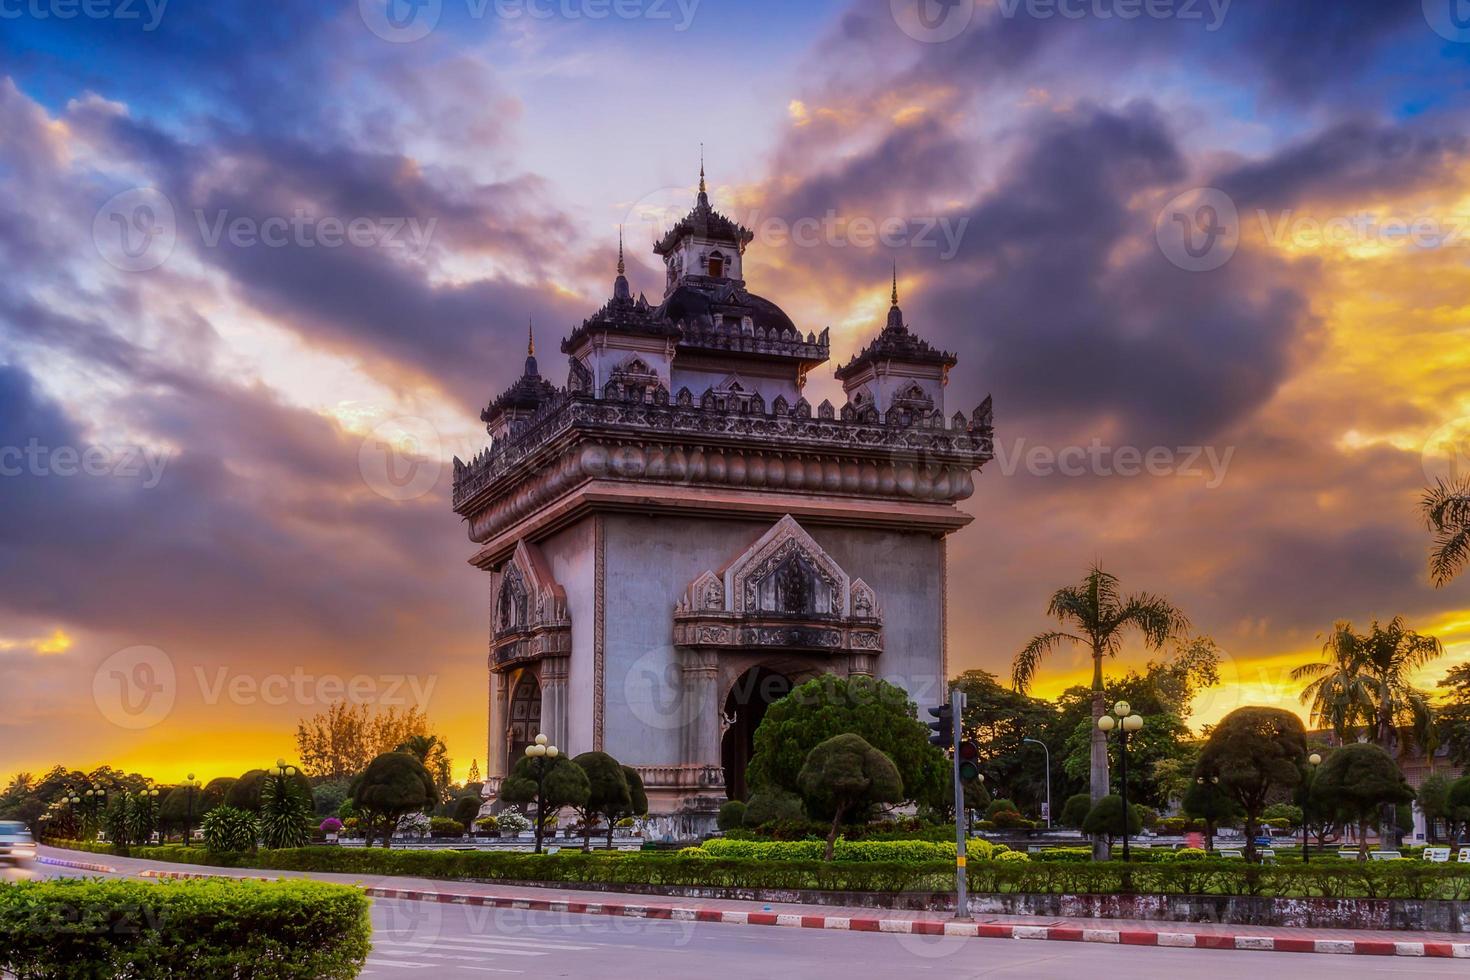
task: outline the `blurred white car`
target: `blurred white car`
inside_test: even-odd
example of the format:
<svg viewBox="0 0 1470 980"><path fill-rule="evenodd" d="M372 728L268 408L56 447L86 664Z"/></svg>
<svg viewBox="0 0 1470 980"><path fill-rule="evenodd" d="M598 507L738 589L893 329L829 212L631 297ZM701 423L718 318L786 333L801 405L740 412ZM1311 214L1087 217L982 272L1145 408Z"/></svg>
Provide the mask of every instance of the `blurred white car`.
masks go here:
<svg viewBox="0 0 1470 980"><path fill-rule="evenodd" d="M36 857L36 844L26 824L18 821L0 821L0 863L8 863L24 868L28 868L34 865Z"/></svg>

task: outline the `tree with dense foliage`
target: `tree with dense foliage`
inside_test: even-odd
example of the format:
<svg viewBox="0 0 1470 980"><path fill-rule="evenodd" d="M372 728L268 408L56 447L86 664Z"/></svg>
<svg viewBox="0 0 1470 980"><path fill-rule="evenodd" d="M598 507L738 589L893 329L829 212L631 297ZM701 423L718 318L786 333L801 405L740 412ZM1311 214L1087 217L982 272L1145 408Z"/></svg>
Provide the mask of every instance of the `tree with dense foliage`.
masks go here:
<svg viewBox="0 0 1470 980"><path fill-rule="evenodd" d="M1435 486L1428 489L1420 502L1428 528L1436 535L1429 563L1431 579L1437 588L1446 585L1470 563L1470 476L1453 481L1437 481Z"/></svg>
<svg viewBox="0 0 1470 980"><path fill-rule="evenodd" d="M1304 727L1297 716L1281 709L1251 706L1235 709L1216 725L1205 745L1196 768L1196 777L1212 782L1217 779L1219 788L1239 806L1244 818L1247 860L1255 861L1256 856L1255 840L1262 812L1275 796L1286 797L1302 782L1306 756L1306 739Z"/></svg>
<svg viewBox="0 0 1470 980"><path fill-rule="evenodd" d="M624 810L611 814L607 828L607 847L611 849L615 824L614 819L619 820L644 817L648 814L649 804L644 785L640 775L632 766L622 766L624 777L629 789L629 804Z"/></svg>
<svg viewBox="0 0 1470 980"><path fill-rule="evenodd" d="M429 735L427 716L417 707L402 709L391 707L379 711L367 704L337 702L312 718L299 721L296 737L299 757L303 768L310 776L318 778L350 778L360 774L376 756L394 749L416 735Z"/></svg>
<svg viewBox="0 0 1470 980"><path fill-rule="evenodd" d="M1053 703L1017 692L1004 685L991 672L975 669L962 673L950 685L965 694L966 702L962 720L963 738L974 741L981 749L981 770L984 776L983 790L1007 794L1031 810L1047 799L1046 756L1039 746L1026 743L1024 739L1035 739L1045 744L1054 758L1062 755L1062 734L1055 730L1059 711ZM938 808L940 816L947 820L953 819L952 788L948 804ZM972 808L983 806L983 802L966 802Z"/></svg>
<svg viewBox="0 0 1470 980"><path fill-rule="evenodd" d="M258 813L261 806L263 788L267 779L267 771L263 769L252 769L243 774L229 786L224 798L224 803L236 808ZM295 785L295 792L310 802L314 800L311 784L305 775L293 767L293 771L288 777Z"/></svg>
<svg viewBox="0 0 1470 980"><path fill-rule="evenodd" d="M1371 743L1354 743L1338 748L1323 762L1313 784L1313 796L1344 820L1358 825L1360 840L1359 861L1367 861L1367 832L1382 806L1396 807L1413 800L1414 794L1391 756L1380 747Z"/></svg>
<svg viewBox="0 0 1470 980"><path fill-rule="evenodd" d="M825 860L832 860L835 840L843 818L850 813L862 811L874 805L902 802L904 795L903 780L889 757L855 733L845 733L826 740L814 747L798 775L799 787L810 809L833 813L826 841Z"/></svg>
<svg viewBox="0 0 1470 980"><path fill-rule="evenodd" d="M1110 793L1092 806L1082 825L1083 832L1090 835L1098 835L1106 837L1110 843L1124 834L1124 812L1121 797ZM1134 835L1141 831L1143 827L1142 815L1138 806L1130 805L1127 812L1127 834Z"/></svg>
<svg viewBox="0 0 1470 980"><path fill-rule="evenodd" d="M466 827L470 827L479 814L483 801L479 796L462 796L456 800L451 817Z"/></svg>
<svg viewBox="0 0 1470 980"><path fill-rule="evenodd" d="M1464 663L1451 668L1438 685L1442 693L1436 713L1436 729L1439 741L1448 748L1451 763L1463 767L1470 767L1470 663Z"/></svg>
<svg viewBox="0 0 1470 980"><path fill-rule="evenodd" d="M1148 649L1159 649L1189 628L1187 617L1164 598L1145 593L1123 596L1119 591L1117 578L1094 565L1081 584L1058 589L1048 604L1047 614L1074 631L1050 631L1034 637L1015 658L1012 670L1013 687L1019 692L1027 692L1045 656L1065 643L1088 648L1094 665L1090 702L1092 728L1089 734L1089 779L1091 799L1096 803L1109 791L1109 767L1106 734L1096 727L1096 720L1107 711L1102 668L1104 657L1115 657L1129 631L1137 631ZM1100 840L1094 856L1106 856Z"/></svg>
<svg viewBox="0 0 1470 980"><path fill-rule="evenodd" d="M396 746L396 750L409 752L415 755L433 775L440 794L441 800L447 802L451 778L452 764L447 752L447 744L435 734L419 733L409 737Z"/></svg>
<svg viewBox="0 0 1470 980"><path fill-rule="evenodd" d="M845 678L827 673L797 686L788 695L769 706L754 735L754 753L747 771L747 782L752 788L752 799L763 790L773 788L800 794L799 774L813 748L838 734L858 733L896 764L904 781L903 798L932 806L938 805L946 787L943 771L951 765L945 755L928 742L929 730L917 717L917 709L904 689L882 680L861 676Z"/></svg>
<svg viewBox="0 0 1470 980"><path fill-rule="evenodd" d="M582 769L588 778L589 792L585 802L574 805L581 817L583 833L583 852L589 852L592 828L601 820L605 820L609 827L631 806L630 791L622 766L606 752L589 751L578 755L571 760Z"/></svg>
<svg viewBox="0 0 1470 980"><path fill-rule="evenodd" d="M743 828L746 809L745 801L731 799L721 805L718 811L716 823L717 829L723 832Z"/></svg>
<svg viewBox="0 0 1470 980"><path fill-rule="evenodd" d="M1392 751L1398 734L1402 733L1424 745L1431 744L1433 712L1428 694L1411 684L1414 673L1445 652L1439 639L1410 630L1401 616L1384 625L1373 621L1367 634L1356 633L1346 620L1336 623L1323 648L1325 660L1300 666L1291 672L1294 680L1310 679L1300 696L1303 703L1309 705L1314 725L1331 728L1342 743L1351 742L1363 731L1384 751ZM1380 833L1386 843L1391 839L1395 822L1392 810L1385 805L1380 815Z"/></svg>
<svg viewBox="0 0 1470 980"><path fill-rule="evenodd" d="M1425 740L1432 718L1429 696L1410 682L1414 673L1445 653L1439 639L1410 630L1401 616L1384 625L1373 621L1367 634L1356 633L1346 620L1336 623L1323 648L1325 659L1298 667L1291 672L1295 680L1310 680L1299 696L1310 708L1312 724L1331 728L1343 743L1351 741L1362 731L1386 750L1399 728Z"/></svg>
<svg viewBox="0 0 1470 980"><path fill-rule="evenodd" d="M1460 833L1470 837L1470 774L1459 778L1450 785L1447 797L1448 807L1448 816L1453 825L1451 833L1459 840Z"/></svg>
<svg viewBox="0 0 1470 980"><path fill-rule="evenodd" d="M1449 797L1450 781L1443 775L1434 772L1423 780L1416 795L1416 801L1425 818L1426 830L1430 844L1438 844L1438 821L1449 817Z"/></svg>
<svg viewBox="0 0 1470 980"><path fill-rule="evenodd" d="M1206 839L1206 850L1212 852L1215 832L1224 822L1236 819L1241 815L1241 810L1232 798L1221 790L1215 779L1196 776L1183 796L1183 807L1186 814L1204 823Z"/></svg>
<svg viewBox="0 0 1470 980"><path fill-rule="evenodd" d="M437 790L433 777L419 759L409 752L383 752L371 761L363 772L351 784L351 798L355 812L365 828L367 848L372 846L375 828L382 828L384 848L391 847L392 832L400 817L415 812L425 812L437 803Z"/></svg>
<svg viewBox="0 0 1470 980"><path fill-rule="evenodd" d="M585 807L591 792L590 782L584 769L563 755L554 757L544 756L537 760L522 755L501 787L500 797L507 802L527 805L544 804L544 812L538 811L535 818L544 829L549 818L553 818L565 807ZM544 784L544 799L538 800L537 765L545 767Z"/></svg>
<svg viewBox="0 0 1470 980"><path fill-rule="evenodd" d="M1093 805L1090 795L1086 793L1077 793L1068 798L1063 807L1058 821L1062 826L1080 829Z"/></svg>
<svg viewBox="0 0 1470 980"><path fill-rule="evenodd" d="M778 788L754 791L747 802L744 821L746 827L755 828L783 822L804 820L806 816L801 797L794 793Z"/></svg>

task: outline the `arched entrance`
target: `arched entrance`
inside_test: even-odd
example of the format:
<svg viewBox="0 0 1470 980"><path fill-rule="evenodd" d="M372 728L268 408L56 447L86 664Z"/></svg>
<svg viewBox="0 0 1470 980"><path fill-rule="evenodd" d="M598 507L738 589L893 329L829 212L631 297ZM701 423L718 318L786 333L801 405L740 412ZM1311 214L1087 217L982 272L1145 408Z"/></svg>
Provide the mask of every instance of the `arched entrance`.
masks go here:
<svg viewBox="0 0 1470 980"><path fill-rule="evenodd" d="M536 676L528 670L522 671L512 690L510 705L510 719L508 736L509 750L508 766L513 768L524 753L525 747L533 741L541 726L541 689Z"/></svg>
<svg viewBox="0 0 1470 980"><path fill-rule="evenodd" d="M723 706L723 716L726 723L721 748L726 791L729 798L743 800L747 797L746 769L753 754L755 732L770 705L788 694L793 686L791 679L783 674L765 667L755 667L744 672L731 689Z"/></svg>

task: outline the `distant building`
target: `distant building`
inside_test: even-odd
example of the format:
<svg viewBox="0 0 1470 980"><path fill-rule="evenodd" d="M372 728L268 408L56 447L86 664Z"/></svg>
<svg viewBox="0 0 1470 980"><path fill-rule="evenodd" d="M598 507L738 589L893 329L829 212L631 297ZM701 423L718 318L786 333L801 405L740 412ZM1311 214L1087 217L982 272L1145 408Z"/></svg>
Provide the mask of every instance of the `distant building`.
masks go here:
<svg viewBox="0 0 1470 980"><path fill-rule="evenodd" d="M489 574L489 731L485 794L493 802L504 776L539 730L568 754L601 749L640 771L660 833L680 835L708 828L719 803L743 796L753 734L767 706L797 683L822 673L883 676L929 704L942 699L947 668L945 645L946 537L972 520L954 505L974 492L973 474L992 456L991 403L946 415L945 387L956 357L919 339L904 322L895 284L886 324L863 351L836 371L846 403L811 405L802 393L809 374L829 359L828 331L802 331L776 304L747 290L741 265L753 233L711 208L702 176L694 208L653 248L666 264L665 294L657 305L631 293L620 252L611 298L560 343L569 365L563 386L543 378L531 344L522 376L484 409L491 446L468 463L455 460L454 505L476 547L470 562Z"/></svg>

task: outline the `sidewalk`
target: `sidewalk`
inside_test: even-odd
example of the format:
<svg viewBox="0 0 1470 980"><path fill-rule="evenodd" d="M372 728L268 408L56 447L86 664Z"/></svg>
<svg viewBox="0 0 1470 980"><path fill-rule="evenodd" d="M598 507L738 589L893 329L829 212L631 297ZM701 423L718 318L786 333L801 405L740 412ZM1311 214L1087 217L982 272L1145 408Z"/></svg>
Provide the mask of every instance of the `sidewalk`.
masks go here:
<svg viewBox="0 0 1470 980"><path fill-rule="evenodd" d="M1044 940L1190 948L1371 955L1470 958L1470 935L1359 930L1308 929L1132 920L986 915L971 921L949 921L936 913L710 899L652 899L648 896L557 888L522 887L404 877L367 878L355 875L214 868L81 853L41 847L41 861L47 865L108 874L154 878L227 877L256 879L305 878L366 887L368 894L381 899L448 902L487 907L745 925L967 937L983 939Z"/></svg>

